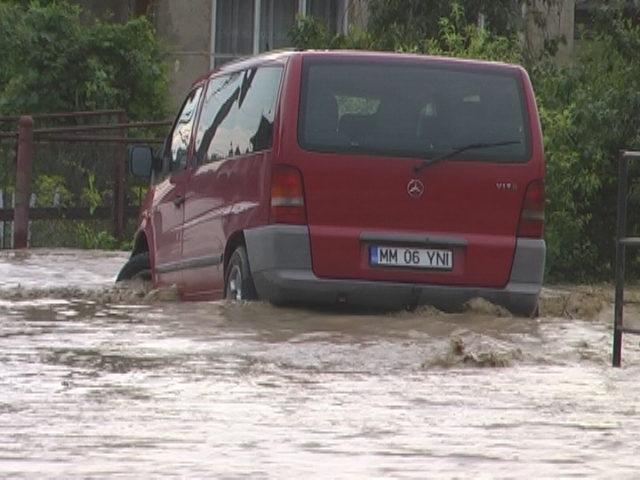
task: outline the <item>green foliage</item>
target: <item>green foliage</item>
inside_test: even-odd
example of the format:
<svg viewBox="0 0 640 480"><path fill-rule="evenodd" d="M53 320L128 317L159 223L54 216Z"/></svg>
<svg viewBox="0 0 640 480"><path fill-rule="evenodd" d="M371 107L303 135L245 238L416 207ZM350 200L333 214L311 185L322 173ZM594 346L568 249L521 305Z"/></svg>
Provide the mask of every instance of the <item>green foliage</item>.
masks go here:
<svg viewBox="0 0 640 480"><path fill-rule="evenodd" d="M551 56L555 55L559 44L565 42L565 38L550 34L547 26L548 14L563 6L563 0L524 0L516 2L509 0L459 0L455 1L429 0L369 0L369 19L368 34L375 39L375 48L379 50L398 50L399 45L410 45L419 46L427 39L446 51L448 40L442 31L442 19L455 19L457 31L462 32L469 27L478 27L482 18L483 29L491 37L517 39L524 33L526 26L522 13L524 9L531 20L544 36L545 42L541 51L534 51L533 45L522 43L523 54L526 59ZM422 53L429 53L432 49L424 50L417 49Z"/></svg>
<svg viewBox="0 0 640 480"><path fill-rule="evenodd" d="M362 30L357 27L351 26L347 35L339 34L333 34L327 29L325 25L313 17L309 16L303 16L297 15L297 20L290 32L290 36L293 46L300 49L371 49L375 48L375 44L368 32Z"/></svg>
<svg viewBox="0 0 640 480"><path fill-rule="evenodd" d="M95 174L91 173L88 173L88 186L83 189L82 194L82 198L85 203L89 205L89 209L92 216L96 209L101 203L102 198L100 192L96 187L96 182Z"/></svg>
<svg viewBox="0 0 640 480"><path fill-rule="evenodd" d="M412 51L416 53L450 56L461 58L469 58L519 63L522 59L523 52L521 42L514 37L501 36L485 29L481 29L474 25L465 22L463 9L454 1L451 5L452 11L450 17L444 17L439 20L440 34L438 38L426 38L418 48L400 47L399 51Z"/></svg>
<svg viewBox="0 0 640 480"><path fill-rule="evenodd" d="M73 196L65 184L64 178L59 175L39 175L34 180L32 188L36 198L36 206L48 207L53 205L55 200L58 202L57 206L64 207L72 204Z"/></svg>
<svg viewBox="0 0 640 480"><path fill-rule="evenodd" d="M124 24L105 23L97 20L89 25L82 21L80 8L61 1L34 0L28 4L0 3L0 49L3 53L3 65L0 71L0 114L35 113L101 109L126 108L129 118L146 120L165 118L168 110L168 84L162 59L161 47L150 24L143 18L136 18Z"/></svg>
<svg viewBox="0 0 640 480"><path fill-rule="evenodd" d="M324 25L313 17L309 16L305 16L297 15L296 22L290 33L290 37L293 44L296 48L317 49L335 48L334 40L336 36L332 35Z"/></svg>
<svg viewBox="0 0 640 480"><path fill-rule="evenodd" d="M640 29L619 17L608 18L597 24L590 40L582 42L576 62L565 68L544 65L535 68L532 75L540 109L547 159L547 206L548 278L552 280L594 280L611 279L614 261L617 196L617 158L620 149L640 149L640 33ZM640 235L640 193L636 187L640 165L633 165L630 174L634 186L629 197L629 234Z"/></svg>
<svg viewBox="0 0 640 480"><path fill-rule="evenodd" d="M113 250L118 248L118 242L109 232L102 230L96 231L84 223L77 223L75 226L75 233L80 241L82 248L90 249Z"/></svg>
<svg viewBox="0 0 640 480"><path fill-rule="evenodd" d="M595 244L589 239L587 229L592 216L590 212L581 212L580 197L592 197L598 189L599 178L589 170L589 164L583 163L578 152L573 144L572 132L576 106L571 105L566 108L555 110L540 106L540 115L543 128L547 160L546 189L546 215L547 269L548 275L557 280L575 280L582 281L589 278L591 272L598 267L598 259Z"/></svg>
<svg viewBox="0 0 640 480"><path fill-rule="evenodd" d="M505 36L513 34L520 26L518 9L511 0L468 0L461 2L446 2L439 0L369 0L370 15L369 26L370 34L379 40L379 48L385 50L393 50L398 45L413 45L422 43L426 38L439 39L441 35L441 19L455 18L461 24L457 26L477 25L480 14L484 15L486 28L491 34Z"/></svg>
<svg viewBox="0 0 640 480"><path fill-rule="evenodd" d="M299 17L290 34L294 46L301 49L307 48L316 49L350 49L389 50L406 53L414 53L498 60L509 62L520 62L523 57L523 44L514 36L504 36L487 29L478 28L475 23L469 23L464 10L458 2L435 2L446 6L447 16L440 17L430 16L428 24L434 26L427 28L425 23L412 28L413 20L407 24L403 23L404 33L377 30L374 12L384 4L393 5L399 9L400 1L372 2L372 19L369 28L365 31L355 28L350 29L347 34L331 34L323 24L312 17ZM421 11L429 2L407 2ZM392 22L387 27L394 29Z"/></svg>

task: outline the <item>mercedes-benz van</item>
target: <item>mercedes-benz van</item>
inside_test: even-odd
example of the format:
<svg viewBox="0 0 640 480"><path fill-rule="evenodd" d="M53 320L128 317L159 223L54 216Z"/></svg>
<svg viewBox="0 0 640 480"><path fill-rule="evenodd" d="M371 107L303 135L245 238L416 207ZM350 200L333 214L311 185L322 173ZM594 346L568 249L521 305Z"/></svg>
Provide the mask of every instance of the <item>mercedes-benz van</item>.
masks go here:
<svg viewBox="0 0 640 480"><path fill-rule="evenodd" d="M131 148L131 170L134 175L151 176L151 185L141 210L133 253L117 279L146 276L157 286L176 284L184 299L263 299L277 304L300 303L359 305L386 308L405 308L427 303L446 310L456 309L472 297L483 297L518 314L529 315L536 311L545 264L544 219L544 154L538 111L529 77L522 67L508 64L404 54L344 51L291 51L266 54L229 64L198 79L190 90L159 155L146 145Z"/></svg>

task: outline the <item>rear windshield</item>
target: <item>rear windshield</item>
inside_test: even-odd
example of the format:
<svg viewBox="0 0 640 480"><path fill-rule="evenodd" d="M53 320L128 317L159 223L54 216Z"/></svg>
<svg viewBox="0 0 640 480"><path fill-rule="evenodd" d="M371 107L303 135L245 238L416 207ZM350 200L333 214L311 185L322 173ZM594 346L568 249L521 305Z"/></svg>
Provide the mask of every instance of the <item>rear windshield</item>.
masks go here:
<svg viewBox="0 0 640 480"><path fill-rule="evenodd" d="M475 143L514 142L509 145L469 150L454 157L474 160L509 162L526 162L530 155L530 139L522 85L518 73L481 66L453 66L436 63L378 60L340 61L324 59L304 59L303 76L297 140L303 149L321 152L431 158Z"/></svg>

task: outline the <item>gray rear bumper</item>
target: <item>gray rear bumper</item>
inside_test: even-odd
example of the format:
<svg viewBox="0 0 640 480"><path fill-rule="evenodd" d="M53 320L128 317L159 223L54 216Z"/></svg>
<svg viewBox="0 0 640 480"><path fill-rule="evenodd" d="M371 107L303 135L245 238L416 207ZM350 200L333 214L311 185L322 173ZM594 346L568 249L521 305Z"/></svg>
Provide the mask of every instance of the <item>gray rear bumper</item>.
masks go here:
<svg viewBox="0 0 640 480"><path fill-rule="evenodd" d="M329 279L319 278L313 275L308 228L304 226L272 225L244 231L250 267L259 298L275 303L303 303L340 304L399 309L424 304L432 305L446 311L458 309L465 302L476 297L481 297L521 315L531 315L536 308L542 284L546 249L544 240L530 239L518 239L512 271L508 284L501 289L450 286L446 285L419 284L356 280Z"/></svg>

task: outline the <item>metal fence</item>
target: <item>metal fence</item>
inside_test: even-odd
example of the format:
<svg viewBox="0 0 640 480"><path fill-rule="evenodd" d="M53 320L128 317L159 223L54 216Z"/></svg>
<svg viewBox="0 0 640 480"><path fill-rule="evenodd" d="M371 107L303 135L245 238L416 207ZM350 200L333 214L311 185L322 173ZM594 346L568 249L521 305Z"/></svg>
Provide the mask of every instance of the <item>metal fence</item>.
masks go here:
<svg viewBox="0 0 640 480"><path fill-rule="evenodd" d="M100 111L42 115L30 117L0 117L0 248L54 247L110 248L133 236L140 201L148 184L127 175L128 146L135 143L161 144L171 121L129 122L123 110L104 110Z"/></svg>
<svg viewBox="0 0 640 480"><path fill-rule="evenodd" d="M626 248L640 247L640 236L628 236L627 225L629 182L629 160L640 161L640 151L620 151L618 162L618 190L617 213L616 245L615 280L615 294L613 336L613 343L612 366L621 367L622 349L622 333L640 335L640 328L624 325L624 297L626 254Z"/></svg>

